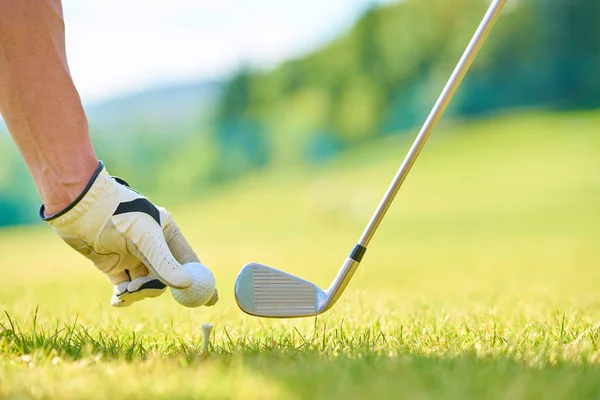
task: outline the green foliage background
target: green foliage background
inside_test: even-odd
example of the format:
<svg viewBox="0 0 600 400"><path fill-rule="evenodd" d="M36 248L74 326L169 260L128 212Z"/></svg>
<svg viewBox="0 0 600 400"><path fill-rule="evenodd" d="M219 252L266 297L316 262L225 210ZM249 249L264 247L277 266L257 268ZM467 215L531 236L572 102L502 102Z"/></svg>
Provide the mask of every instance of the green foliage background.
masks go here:
<svg viewBox="0 0 600 400"><path fill-rule="evenodd" d="M287 162L298 159L315 161L336 153L339 149L363 142L377 136L401 131L420 123L424 118L471 36L488 4L481 0L408 0L401 3L368 11L352 30L324 48L301 59L290 61L273 71L263 72L242 71L226 85L219 111L219 121L237 121L239 128L227 135L270 146L270 161ZM548 107L556 109L589 108L600 106L600 23L600 3L593 0L524 0L510 3L453 102L448 114L463 117L481 116L501 109L517 107ZM252 129L245 128L248 121L262 128L259 135Z"/></svg>
<svg viewBox="0 0 600 400"><path fill-rule="evenodd" d="M317 164L351 147L363 144L377 137L404 131L422 122L485 11L488 3L483 0L407 0L398 3L368 10L352 29L321 49L295 60L291 60L270 71L241 70L224 83L215 100L213 118L209 121L199 117L193 127L168 129L145 121L136 113L125 128L115 130L92 125L92 134L100 156L113 174L122 176L138 189L159 201L179 201L203 195L224 182L228 182L256 169L278 168L305 163ZM446 114L455 118L479 118L500 110L526 107L547 108L555 110L588 109L600 106L600 3L596 0L522 0L510 2ZM36 217L37 195L26 170L9 138L0 136L0 226L34 221ZM170 106L171 94L165 90L163 103ZM188 113L206 113L194 104ZM156 113L157 94L153 93L154 108L151 113Z"/></svg>

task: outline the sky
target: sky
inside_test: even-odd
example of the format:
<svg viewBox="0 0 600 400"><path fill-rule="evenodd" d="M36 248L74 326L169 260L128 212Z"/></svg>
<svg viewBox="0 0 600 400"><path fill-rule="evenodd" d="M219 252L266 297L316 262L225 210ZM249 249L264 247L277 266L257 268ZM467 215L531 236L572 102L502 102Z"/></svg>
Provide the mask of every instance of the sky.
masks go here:
<svg viewBox="0 0 600 400"><path fill-rule="evenodd" d="M245 65L269 68L286 59L303 54L324 44L348 28L370 5L384 3L391 0L307 0L299 1L277 0L170 0L63 0L68 60L74 80L85 104L101 102L111 98L146 89L191 81L221 79Z"/></svg>

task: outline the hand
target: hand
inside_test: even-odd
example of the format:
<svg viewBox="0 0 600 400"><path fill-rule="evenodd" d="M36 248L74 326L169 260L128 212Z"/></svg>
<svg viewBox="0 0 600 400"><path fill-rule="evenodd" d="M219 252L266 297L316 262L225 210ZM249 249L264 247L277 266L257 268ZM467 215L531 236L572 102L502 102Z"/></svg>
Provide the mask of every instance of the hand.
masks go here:
<svg viewBox="0 0 600 400"><path fill-rule="evenodd" d="M45 216L43 205L40 210L40 217L49 223L66 243L92 261L108 278L114 287L111 304L116 307L130 306L135 301L158 296L165 291L167 285L176 288L184 288L190 285L192 279L181 264L200 261L181 233L168 211L151 203L147 198L129 187L127 183L120 178L110 177L101 161L97 170L85 189L73 203L61 212L51 216ZM214 296L206 305L214 305L218 299L218 294L216 290Z"/></svg>

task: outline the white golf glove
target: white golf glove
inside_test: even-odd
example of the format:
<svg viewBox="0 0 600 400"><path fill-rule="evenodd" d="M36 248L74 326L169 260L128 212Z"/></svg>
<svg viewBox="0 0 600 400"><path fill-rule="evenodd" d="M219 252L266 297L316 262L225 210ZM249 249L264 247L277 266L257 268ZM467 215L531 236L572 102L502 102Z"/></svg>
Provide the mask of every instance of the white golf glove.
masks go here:
<svg viewBox="0 0 600 400"><path fill-rule="evenodd" d="M92 261L98 269L106 275L114 287L111 304L116 307L130 306L135 301L158 296L165 292L167 285L176 288L184 288L190 285L192 279L181 264L200 261L181 233L168 211L151 203L147 198L130 188L126 182L119 178L111 177L101 161L97 170L84 190L72 204L62 211L52 216L45 216L43 204L40 210L40 217L51 225L59 236L69 245ZM214 296L206 305L214 305L219 298L216 289Z"/></svg>

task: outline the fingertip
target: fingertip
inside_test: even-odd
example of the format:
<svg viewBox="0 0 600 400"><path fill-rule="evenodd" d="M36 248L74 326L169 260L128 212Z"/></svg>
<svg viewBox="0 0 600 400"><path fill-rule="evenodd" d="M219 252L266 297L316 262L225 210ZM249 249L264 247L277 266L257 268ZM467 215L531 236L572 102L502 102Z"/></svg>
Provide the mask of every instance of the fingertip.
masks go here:
<svg viewBox="0 0 600 400"><path fill-rule="evenodd" d="M128 302L124 300L116 295L113 295L111 299L111 306L120 308L129 307L132 303L133 302Z"/></svg>
<svg viewBox="0 0 600 400"><path fill-rule="evenodd" d="M167 269L161 271L160 276L167 285L176 289L184 289L190 286L192 282L192 277L181 264L177 263L177 265Z"/></svg>
<svg viewBox="0 0 600 400"><path fill-rule="evenodd" d="M217 291L216 287L213 295L209 301L204 305L207 306L209 306L207 307L213 306L217 303L219 299L218 290Z"/></svg>

